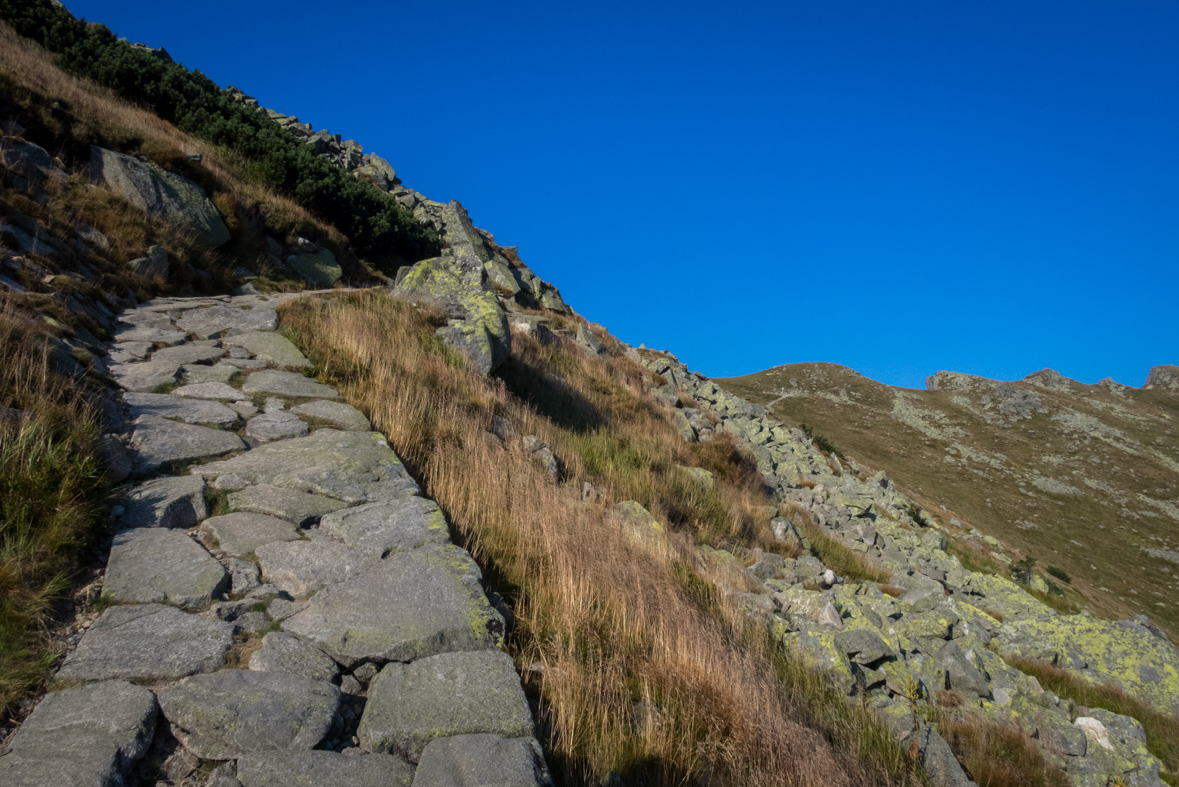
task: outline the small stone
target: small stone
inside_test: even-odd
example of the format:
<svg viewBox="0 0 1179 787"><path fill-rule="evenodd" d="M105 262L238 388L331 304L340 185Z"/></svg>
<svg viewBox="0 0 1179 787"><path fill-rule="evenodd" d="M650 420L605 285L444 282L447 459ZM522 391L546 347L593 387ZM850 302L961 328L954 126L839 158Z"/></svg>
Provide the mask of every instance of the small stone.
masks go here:
<svg viewBox="0 0 1179 787"><path fill-rule="evenodd" d="M231 558L226 561L226 566L231 578L231 594L239 595L260 586L260 573L256 564L248 561Z"/></svg>
<svg viewBox="0 0 1179 787"><path fill-rule="evenodd" d="M103 595L121 603L163 602L190 609L206 606L230 585L228 573L204 548L182 532L160 528L137 528L120 531L114 537L103 585Z"/></svg>
<svg viewBox="0 0 1179 787"><path fill-rule="evenodd" d="M351 675L345 675L341 682L341 689L344 693L352 695L360 695L363 691L363 687L357 679Z"/></svg>
<svg viewBox="0 0 1179 787"><path fill-rule="evenodd" d="M245 481L235 474L229 473L217 477L211 485L216 489L224 491L233 491L240 490L248 485Z"/></svg>
<svg viewBox="0 0 1179 787"><path fill-rule="evenodd" d="M325 400L319 400L291 408L291 412L330 422L338 428L345 431L360 431L367 432L372 430L371 424L366 416L354 407L340 402Z"/></svg>
<svg viewBox="0 0 1179 787"><path fill-rule="evenodd" d="M125 510L120 522L122 528L144 527L191 528L208 515L204 495L204 480L198 476L181 476L177 477L160 477L139 485L126 494L123 499Z"/></svg>
<svg viewBox="0 0 1179 787"><path fill-rule="evenodd" d="M201 530L216 539L221 550L231 555L240 556L253 552L259 547L277 541L295 541L299 539L299 534L294 526L288 522L263 514L239 512L210 518L202 523Z"/></svg>
<svg viewBox="0 0 1179 787"><path fill-rule="evenodd" d="M291 412L266 412L250 419L246 426L246 435L265 442L275 440L306 436L309 430L307 425Z"/></svg>
<svg viewBox="0 0 1179 787"><path fill-rule="evenodd" d="M320 650L304 643L291 635L281 632L271 632L266 635L261 648L252 654L249 661L249 669L257 671L283 672L301 677L322 681L333 682L339 674L339 669L335 662ZM352 693L344 688L345 693Z"/></svg>
<svg viewBox="0 0 1179 787"><path fill-rule="evenodd" d="M219 364L211 366L205 365L190 365L183 365L180 370L184 373L186 383L190 385L209 383L219 383L226 384L240 375L241 371L238 367L228 364Z"/></svg>
<svg viewBox="0 0 1179 787"><path fill-rule="evenodd" d="M255 512L285 519L300 527L308 527L315 524L324 515L347 507L347 504L332 498L291 489L268 485L246 486L244 480L238 488L242 490L229 495L228 501L231 508L238 511ZM235 479L240 477L233 475Z"/></svg>

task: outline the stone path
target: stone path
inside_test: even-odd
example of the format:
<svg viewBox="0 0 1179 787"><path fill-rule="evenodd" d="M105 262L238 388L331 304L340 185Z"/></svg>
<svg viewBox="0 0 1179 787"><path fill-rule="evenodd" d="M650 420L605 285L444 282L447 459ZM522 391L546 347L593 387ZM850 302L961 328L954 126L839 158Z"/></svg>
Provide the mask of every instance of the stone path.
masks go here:
<svg viewBox="0 0 1179 787"><path fill-rule="evenodd" d="M14 787L153 783L218 787L477 784L527 787L551 783L533 732L533 716L510 657L500 650L505 619L487 602L478 565L450 539L446 521L363 414L340 401L338 392L302 374L312 365L277 329L276 307L293 296L156 299L124 313L110 353L110 374L123 386L128 482L122 493L102 593L111 602L66 656L56 677L68 687L46 695L0 757L0 783ZM144 758L162 763L158 777L136 764Z"/></svg>

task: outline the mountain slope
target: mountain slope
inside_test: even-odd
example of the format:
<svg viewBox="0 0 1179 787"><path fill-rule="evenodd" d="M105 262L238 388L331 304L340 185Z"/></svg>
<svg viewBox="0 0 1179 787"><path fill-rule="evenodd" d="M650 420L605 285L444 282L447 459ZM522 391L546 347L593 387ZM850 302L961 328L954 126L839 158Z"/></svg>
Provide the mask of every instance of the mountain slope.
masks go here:
<svg viewBox="0 0 1179 787"><path fill-rule="evenodd" d="M1173 634L1179 631L1179 467L1179 394L1166 367L1156 367L1143 390L1106 382L1087 386L1046 370L1012 383L946 372L929 377L927 391L891 388L835 364L809 363L780 366L748 376L721 381L730 389L766 406L787 423L806 423L849 455L886 471L940 514L942 524L962 523L957 532L967 539L972 527L1072 576L1071 586L1094 612L1115 618L1145 613Z"/></svg>

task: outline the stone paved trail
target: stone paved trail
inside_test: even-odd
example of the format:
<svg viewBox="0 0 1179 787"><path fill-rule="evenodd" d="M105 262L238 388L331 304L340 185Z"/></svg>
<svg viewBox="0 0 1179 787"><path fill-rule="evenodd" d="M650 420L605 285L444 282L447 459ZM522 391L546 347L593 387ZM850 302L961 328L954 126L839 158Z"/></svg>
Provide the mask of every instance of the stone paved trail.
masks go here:
<svg viewBox="0 0 1179 787"><path fill-rule="evenodd" d="M143 784L142 758L162 765L145 783L222 787L471 784L527 787L551 783L533 733L532 714L511 659L499 649L505 621L484 596L479 568L465 551L451 542L446 522L363 414L340 401L338 392L302 374L312 364L277 331L277 306L295 295L153 300L123 314L110 356L110 373L123 387L127 478L102 590L113 604L96 619L62 663L57 677L65 688L46 695L0 757L0 783L11 787Z"/></svg>

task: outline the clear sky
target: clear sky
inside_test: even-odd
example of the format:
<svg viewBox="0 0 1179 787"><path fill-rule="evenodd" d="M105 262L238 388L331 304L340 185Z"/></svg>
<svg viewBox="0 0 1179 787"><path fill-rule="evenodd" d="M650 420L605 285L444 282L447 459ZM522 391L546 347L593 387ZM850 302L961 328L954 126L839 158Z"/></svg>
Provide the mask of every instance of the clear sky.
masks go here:
<svg viewBox="0 0 1179 787"><path fill-rule="evenodd" d="M579 312L628 342L671 351L709 376L730 376L803 360L841 363L889 384L917 387L938 368L1014 380L1047 366L1089 384L1106 377L1140 386L1152 364L1179 363L1179 7L1172 1L915 1L596 3L205 1L196 5L140 0L66 0L70 10L143 44L166 47L177 60L256 97L264 105L357 141L391 161L406 184L437 200L459 199L477 224L511 246Z"/></svg>

